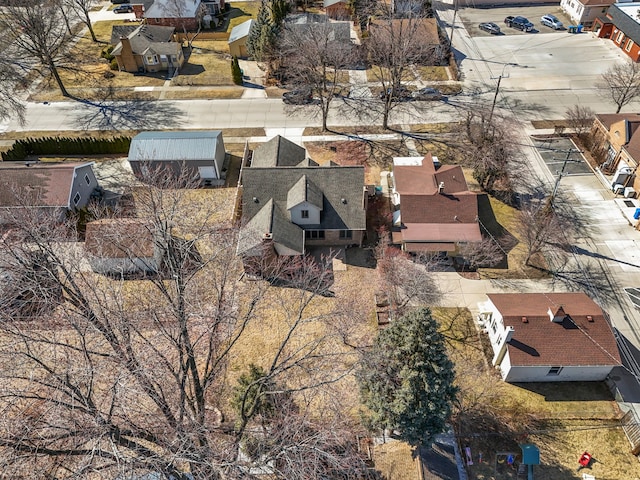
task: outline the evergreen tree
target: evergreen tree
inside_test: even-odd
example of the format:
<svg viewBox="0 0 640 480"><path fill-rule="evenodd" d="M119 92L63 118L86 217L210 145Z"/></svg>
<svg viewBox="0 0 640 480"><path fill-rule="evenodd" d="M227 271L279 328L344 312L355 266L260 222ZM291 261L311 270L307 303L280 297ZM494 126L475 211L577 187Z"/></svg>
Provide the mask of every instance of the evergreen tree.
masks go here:
<svg viewBox="0 0 640 480"><path fill-rule="evenodd" d="M409 313L394 322L379 334L372 349L365 357L363 366L358 375L363 402L369 408L371 425L377 428L387 428L398 432L397 437L415 446L429 446L435 435L444 431L457 391L455 386L453 365L446 353L443 336L438 332L437 322L432 318L430 309L420 308Z"/></svg>
<svg viewBox="0 0 640 480"><path fill-rule="evenodd" d="M267 0L263 0L256 20L250 30L247 42L247 49L249 54L255 60L261 62L267 60L275 42L276 34L276 27L272 19L271 13L271 9Z"/></svg>
<svg viewBox="0 0 640 480"><path fill-rule="evenodd" d="M233 56L231 64L232 76L233 82L237 85L242 85L243 83L243 79L242 70L241 70L237 56Z"/></svg>

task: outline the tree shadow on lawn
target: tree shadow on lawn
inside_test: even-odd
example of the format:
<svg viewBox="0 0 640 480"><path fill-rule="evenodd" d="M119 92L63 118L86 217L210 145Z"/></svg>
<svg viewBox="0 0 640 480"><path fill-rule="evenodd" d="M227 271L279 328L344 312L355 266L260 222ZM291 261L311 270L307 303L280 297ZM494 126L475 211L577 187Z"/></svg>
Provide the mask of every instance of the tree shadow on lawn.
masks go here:
<svg viewBox="0 0 640 480"><path fill-rule="evenodd" d="M509 269L508 258L508 253L518 244L518 240L503 226L497 220L489 199L488 194L480 194L478 197L478 217L483 235L487 235L494 239L498 242L503 253L503 257L501 261L491 267L498 269Z"/></svg>
<svg viewBox="0 0 640 480"><path fill-rule="evenodd" d="M596 401L613 401L614 399L607 385L603 382L529 382L525 383L514 383L513 385L537 394L543 397L545 402L554 402L577 401L583 402ZM575 412L578 414L584 414L584 412Z"/></svg>

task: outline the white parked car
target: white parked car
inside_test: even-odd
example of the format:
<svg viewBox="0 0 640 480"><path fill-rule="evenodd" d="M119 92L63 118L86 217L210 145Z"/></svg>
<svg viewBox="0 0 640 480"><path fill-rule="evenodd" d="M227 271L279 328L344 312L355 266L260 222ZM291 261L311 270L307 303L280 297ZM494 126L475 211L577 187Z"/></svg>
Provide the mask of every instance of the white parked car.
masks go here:
<svg viewBox="0 0 640 480"><path fill-rule="evenodd" d="M554 29L555 30L559 30L563 29L563 25L561 21L556 17L553 15L548 14L550 15L545 15L541 17L541 24Z"/></svg>

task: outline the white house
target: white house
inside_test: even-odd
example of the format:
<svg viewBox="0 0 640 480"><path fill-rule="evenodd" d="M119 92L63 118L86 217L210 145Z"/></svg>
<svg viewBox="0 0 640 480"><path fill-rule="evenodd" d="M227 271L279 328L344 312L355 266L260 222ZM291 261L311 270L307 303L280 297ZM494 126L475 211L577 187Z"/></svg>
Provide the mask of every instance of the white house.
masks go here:
<svg viewBox="0 0 640 480"><path fill-rule="evenodd" d="M607 11L608 7L616 2L616 0L561 0L560 5L562 9L570 18L575 25L582 25L587 29L591 28L595 19L599 16L604 15Z"/></svg>
<svg viewBox="0 0 640 480"><path fill-rule="evenodd" d="M488 294L488 301L479 304L480 312L478 320L486 329L494 353L492 364L499 369L503 380L510 382L596 381L604 380L612 368L621 364L620 356L612 330L600 307L584 293L535 293L531 294Z"/></svg>

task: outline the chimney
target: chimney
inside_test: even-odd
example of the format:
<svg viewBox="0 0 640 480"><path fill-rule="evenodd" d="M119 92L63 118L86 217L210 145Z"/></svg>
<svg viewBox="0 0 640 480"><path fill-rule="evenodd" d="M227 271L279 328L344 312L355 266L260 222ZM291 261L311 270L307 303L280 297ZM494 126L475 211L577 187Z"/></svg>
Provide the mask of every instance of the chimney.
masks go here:
<svg viewBox="0 0 640 480"><path fill-rule="evenodd" d="M271 240L272 238L272 233L264 233L263 236L263 240Z"/></svg>
<svg viewBox="0 0 640 480"><path fill-rule="evenodd" d="M514 333L514 329L511 325L505 328L505 333L503 338L499 342L497 352L494 357L493 362L492 362L494 366L499 366L504 358L507 350L507 346L508 342L512 339Z"/></svg>
<svg viewBox="0 0 640 480"><path fill-rule="evenodd" d="M443 181L439 183L438 189L438 193L443 193L445 185L444 181Z"/></svg>
<svg viewBox="0 0 640 480"><path fill-rule="evenodd" d="M557 309L553 310L550 306L547 312L549 316L551 321L555 323L561 323L565 320L566 314L561 305Z"/></svg>

